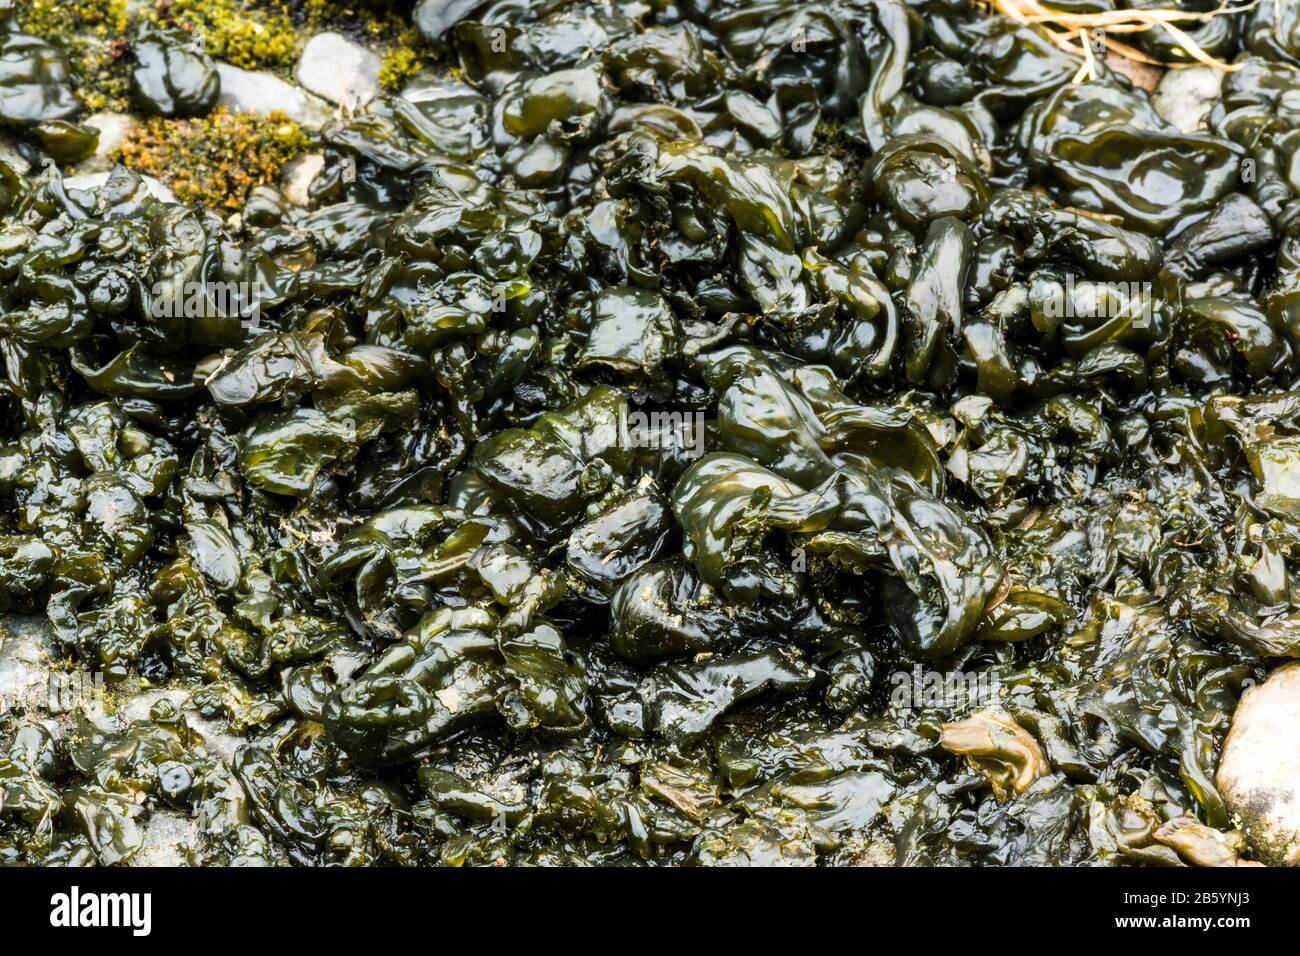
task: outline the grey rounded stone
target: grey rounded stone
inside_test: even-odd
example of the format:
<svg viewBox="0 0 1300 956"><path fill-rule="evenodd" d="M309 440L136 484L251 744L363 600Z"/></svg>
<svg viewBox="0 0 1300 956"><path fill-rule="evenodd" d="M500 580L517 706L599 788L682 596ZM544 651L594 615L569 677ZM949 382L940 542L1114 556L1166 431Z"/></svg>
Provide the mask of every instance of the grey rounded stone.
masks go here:
<svg viewBox="0 0 1300 956"><path fill-rule="evenodd" d="M1259 859L1274 865L1300 865L1300 661L1277 668L1262 685L1249 689L1239 702L1229 734L1225 740L1217 773L1217 786L1226 802L1234 825L1244 833L1249 845Z"/></svg>
<svg viewBox="0 0 1300 956"><path fill-rule="evenodd" d="M1153 105L1159 115L1183 132L1194 132L1198 130L1220 96L1223 74L1214 68L1206 66L1194 66L1185 68L1168 70L1161 79L1154 94Z"/></svg>
<svg viewBox="0 0 1300 956"><path fill-rule="evenodd" d="M101 112L90 115L84 122L100 131L96 150L93 156L77 164L75 171L78 175L108 171L113 165L112 156L121 146L129 134L139 125L138 120L127 114L112 112Z"/></svg>
<svg viewBox="0 0 1300 956"><path fill-rule="evenodd" d="M278 110L305 128L315 130L322 128L331 119L331 112L324 102L270 73L244 70L219 62L217 66L221 81L221 93L217 103L234 112L251 112L267 114Z"/></svg>
<svg viewBox="0 0 1300 956"><path fill-rule="evenodd" d="M308 208L310 201L309 187L324 167L324 156L320 153L306 153L297 157L284 167L280 180L280 189L285 200L294 205Z"/></svg>
<svg viewBox="0 0 1300 956"><path fill-rule="evenodd" d="M337 33L328 32L317 35L307 42L296 69L295 78L303 88L331 102L353 109L363 106L379 93L381 61L373 52Z"/></svg>

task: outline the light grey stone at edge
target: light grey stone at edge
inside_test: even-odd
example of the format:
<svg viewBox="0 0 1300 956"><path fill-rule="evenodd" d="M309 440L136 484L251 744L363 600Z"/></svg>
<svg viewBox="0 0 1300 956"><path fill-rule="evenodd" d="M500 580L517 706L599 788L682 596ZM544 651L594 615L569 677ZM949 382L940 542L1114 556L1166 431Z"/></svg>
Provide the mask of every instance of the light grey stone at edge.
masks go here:
<svg viewBox="0 0 1300 956"><path fill-rule="evenodd" d="M270 73L244 70L224 63L218 63L217 68L221 81L221 91L218 104L223 105L233 112L252 112L266 114L278 110L305 128L318 131L332 118L332 112L327 103Z"/></svg>
<svg viewBox="0 0 1300 956"><path fill-rule="evenodd" d="M1248 689L1241 698L1222 749L1215 782L1230 812L1232 825L1242 830L1256 857L1271 865L1300 866L1300 662L1291 662L1275 669L1263 684Z"/></svg>
<svg viewBox="0 0 1300 956"><path fill-rule="evenodd" d="M333 103L352 109L359 109L380 93L380 81L381 59L373 52L337 33L325 32L312 37L305 46L295 72L296 81L305 89Z"/></svg>
<svg viewBox="0 0 1300 956"><path fill-rule="evenodd" d="M1153 105L1159 115L1185 133L1195 132L1202 128L1202 124L1220 97L1223 75L1220 71L1208 66L1194 66L1185 68L1167 70L1153 93Z"/></svg>

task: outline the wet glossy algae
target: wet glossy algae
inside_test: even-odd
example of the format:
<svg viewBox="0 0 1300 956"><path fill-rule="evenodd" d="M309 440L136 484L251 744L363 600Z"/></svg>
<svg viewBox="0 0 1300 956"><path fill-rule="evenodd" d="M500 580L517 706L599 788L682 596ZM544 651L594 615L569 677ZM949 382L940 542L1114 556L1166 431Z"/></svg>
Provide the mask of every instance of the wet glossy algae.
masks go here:
<svg viewBox="0 0 1300 956"><path fill-rule="evenodd" d="M408 98L388 94L333 119L314 144L325 160L303 209L263 183L234 211L163 203L121 167L93 192L72 188L60 168L86 152L75 74L57 46L11 27L0 33L0 120L33 162L0 161L0 610L47 622L0 641L0 863L155 861L156 835L185 832L184 857L205 864L1229 864L1249 854L1212 782L1219 749L1243 686L1300 651L1300 400L1294 391L1300 336L1299 32L1270 2L1194 28L1207 52L1234 65L1202 132L1182 133L1100 60L1091 78L1045 33L965 2L701 0L602 3L423 1L412 12L421 54L444 66ZM135 107L160 125L208 114L220 90L214 55L171 23L127 35ZM1158 60L1187 56L1155 31L1142 48Z"/></svg>

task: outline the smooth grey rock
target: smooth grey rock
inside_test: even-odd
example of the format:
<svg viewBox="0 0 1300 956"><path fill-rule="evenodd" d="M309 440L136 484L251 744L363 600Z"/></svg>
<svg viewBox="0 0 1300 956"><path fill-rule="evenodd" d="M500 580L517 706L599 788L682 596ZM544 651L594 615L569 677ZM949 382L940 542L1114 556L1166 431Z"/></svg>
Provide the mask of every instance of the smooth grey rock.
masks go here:
<svg viewBox="0 0 1300 956"><path fill-rule="evenodd" d="M312 37L305 46L295 72L295 78L302 87L331 102L353 109L363 106L381 92L379 78L382 60L373 52L337 33L325 32Z"/></svg>
<svg viewBox="0 0 1300 956"><path fill-rule="evenodd" d="M1159 115L1183 132L1194 132L1201 128L1203 121L1219 98L1223 75L1220 71L1208 66L1195 66L1168 70L1160 80L1153 97L1153 105Z"/></svg>
<svg viewBox="0 0 1300 956"><path fill-rule="evenodd" d="M201 839L198 821L171 811L155 809L141 827L143 845L131 859L129 865L136 867L167 867L186 866L190 862L184 850L199 851Z"/></svg>
<svg viewBox="0 0 1300 956"><path fill-rule="evenodd" d="M99 138L95 153L75 166L75 175L81 175L108 171L113 165L112 156L121 146L127 137L139 124L135 118L126 114L111 112L94 113L83 121L87 124L99 130Z"/></svg>
<svg viewBox="0 0 1300 956"><path fill-rule="evenodd" d="M1239 703L1221 753L1216 782L1230 812L1233 824L1243 832L1251 849L1262 861L1275 865L1300 865L1300 662L1293 662L1276 669L1263 684L1246 691Z"/></svg>
<svg viewBox="0 0 1300 956"><path fill-rule="evenodd" d="M307 153L299 156L286 165L281 174L280 182L281 192L287 202L304 208L310 205L309 187L324 166L324 156L319 153Z"/></svg>
<svg viewBox="0 0 1300 956"><path fill-rule="evenodd" d="M119 149L126 138L140 124L136 118L128 114L112 112L101 112L90 115L85 121L86 124L99 130L100 134L96 151L96 156L106 156Z"/></svg>
<svg viewBox="0 0 1300 956"><path fill-rule="evenodd" d="M233 112L253 112L267 114L278 110L305 128L317 130L330 120L331 113L326 103L270 73L244 70L224 63L218 63L217 67L221 80L221 93L217 105L223 105Z"/></svg>

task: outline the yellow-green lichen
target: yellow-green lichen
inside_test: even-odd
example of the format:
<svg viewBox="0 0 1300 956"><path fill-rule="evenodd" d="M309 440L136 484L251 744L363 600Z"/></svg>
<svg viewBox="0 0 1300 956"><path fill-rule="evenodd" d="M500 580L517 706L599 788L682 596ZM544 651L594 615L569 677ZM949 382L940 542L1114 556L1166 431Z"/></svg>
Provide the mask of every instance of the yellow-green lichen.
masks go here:
<svg viewBox="0 0 1300 956"><path fill-rule="evenodd" d="M126 0L30 0L18 6L18 27L25 32L43 38L63 49L77 78L76 92L88 110L123 110L128 108L130 63L126 53L133 27Z"/></svg>
<svg viewBox="0 0 1300 956"><path fill-rule="evenodd" d="M408 47L397 47L388 51L383 57L379 78L381 86L386 90L395 91L399 89L420 71L422 66L421 59L417 53Z"/></svg>
<svg viewBox="0 0 1300 956"><path fill-rule="evenodd" d="M280 112L265 116L249 113L232 113L221 107L206 117L195 119L152 118L133 131L122 145L119 158L128 168L157 177L174 191L178 199L228 211L241 209L251 188L273 182L288 162L309 147L311 140L293 121Z"/></svg>
<svg viewBox="0 0 1300 956"><path fill-rule="evenodd" d="M337 30L361 42L369 40L390 40L409 29L407 15L400 0L372 0L368 3L341 2L337 0L304 0L301 7L302 25L311 33L326 30Z"/></svg>
<svg viewBox="0 0 1300 956"><path fill-rule="evenodd" d="M159 23L186 28L202 36L206 49L215 57L242 68L286 71L292 68L308 37L326 30L337 31L376 50L384 59L387 88L394 89L426 66L426 50L417 31L410 27L402 0L375 0L368 4L322 0L306 0L292 5L281 0L156 0L152 19Z"/></svg>
<svg viewBox="0 0 1300 956"><path fill-rule="evenodd" d="M271 0L255 3L243 3L238 0L158 0L152 18L157 23L187 29L201 37L205 48L212 56L242 68L286 67L292 65L301 51L304 40L292 23L286 5Z"/></svg>

